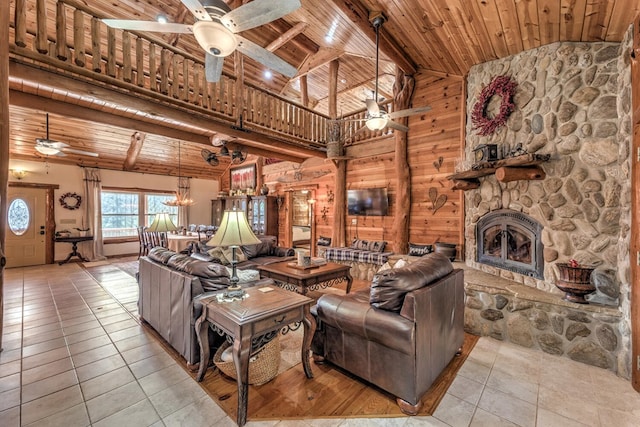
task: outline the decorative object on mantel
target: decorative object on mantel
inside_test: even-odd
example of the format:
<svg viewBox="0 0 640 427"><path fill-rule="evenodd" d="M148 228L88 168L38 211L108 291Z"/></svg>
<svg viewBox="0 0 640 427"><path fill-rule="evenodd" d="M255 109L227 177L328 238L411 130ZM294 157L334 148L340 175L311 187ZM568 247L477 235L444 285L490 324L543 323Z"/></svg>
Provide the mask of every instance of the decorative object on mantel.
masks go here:
<svg viewBox="0 0 640 427"><path fill-rule="evenodd" d="M559 273L559 277L556 282L556 286L565 293L564 300L572 302L582 304L588 303L583 296L590 294L596 290L595 286L591 283L591 275L595 267L587 266L581 266L576 260L572 259L567 263L556 263Z"/></svg>
<svg viewBox="0 0 640 427"><path fill-rule="evenodd" d="M59 197L59 201L62 207L69 210L75 210L80 208L82 200L81 196L74 192L68 192Z"/></svg>
<svg viewBox="0 0 640 427"><path fill-rule="evenodd" d="M438 195L438 191L436 187L431 187L428 191L429 198L432 204L431 210L433 215L439 209L444 206L447 200L447 196L444 194Z"/></svg>
<svg viewBox="0 0 640 427"><path fill-rule="evenodd" d="M433 162L433 164L437 171L439 172L444 160L442 156L439 156L437 160Z"/></svg>
<svg viewBox="0 0 640 427"><path fill-rule="evenodd" d="M479 135L484 136L490 135L505 124L509 116L513 111L515 107L513 100L518 83L509 76L498 76L493 79L490 84L483 88L473 108L471 115L472 122ZM494 95L500 96L501 102L499 112L492 118L488 117L486 109L491 99Z"/></svg>

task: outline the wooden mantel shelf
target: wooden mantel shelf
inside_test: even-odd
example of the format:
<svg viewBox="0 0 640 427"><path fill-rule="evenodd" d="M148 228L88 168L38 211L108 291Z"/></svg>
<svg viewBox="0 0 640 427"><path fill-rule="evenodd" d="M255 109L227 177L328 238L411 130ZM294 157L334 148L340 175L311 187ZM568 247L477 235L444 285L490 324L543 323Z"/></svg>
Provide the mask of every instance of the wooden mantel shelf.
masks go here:
<svg viewBox="0 0 640 427"><path fill-rule="evenodd" d="M447 179L454 181L453 189L459 189L464 190L476 188L479 186L478 178L493 174L496 174L500 181L505 182L521 179L544 179L544 171L540 168L532 168L551 159L549 154L526 154L520 156L507 158L489 162L484 162L474 165L474 169L457 173L447 177Z"/></svg>

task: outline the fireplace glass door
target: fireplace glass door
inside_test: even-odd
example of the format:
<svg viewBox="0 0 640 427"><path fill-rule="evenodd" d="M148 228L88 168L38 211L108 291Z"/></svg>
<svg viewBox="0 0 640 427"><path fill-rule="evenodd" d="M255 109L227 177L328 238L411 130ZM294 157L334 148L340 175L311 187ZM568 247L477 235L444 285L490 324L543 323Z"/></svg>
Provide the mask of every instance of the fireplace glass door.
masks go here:
<svg viewBox="0 0 640 427"><path fill-rule="evenodd" d="M542 245L540 239L541 227L537 222L521 213L508 210L500 210L491 213L480 219L476 228L478 248L478 261L487 264L535 277L541 277L543 273Z"/></svg>

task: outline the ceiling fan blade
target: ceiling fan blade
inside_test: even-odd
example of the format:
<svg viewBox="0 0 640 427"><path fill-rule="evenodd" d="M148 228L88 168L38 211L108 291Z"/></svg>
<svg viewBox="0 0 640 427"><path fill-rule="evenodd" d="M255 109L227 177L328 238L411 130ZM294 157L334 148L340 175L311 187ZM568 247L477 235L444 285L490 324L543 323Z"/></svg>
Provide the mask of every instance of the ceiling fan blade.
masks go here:
<svg viewBox="0 0 640 427"><path fill-rule="evenodd" d="M290 78L295 76L297 72L297 69L283 60L273 53L254 43L240 36L236 36L238 41L237 50L249 57L264 65L272 70L284 75Z"/></svg>
<svg viewBox="0 0 640 427"><path fill-rule="evenodd" d="M217 57L208 53L207 52L205 59L205 74L207 82L218 82L221 76L223 67L224 59L223 57Z"/></svg>
<svg viewBox="0 0 640 427"><path fill-rule="evenodd" d="M300 0L279 0L275 2L272 0L254 0L235 9L222 16L220 20L229 30L235 33L241 32L268 23L284 16L298 9L301 5Z"/></svg>
<svg viewBox="0 0 640 427"><path fill-rule="evenodd" d="M186 8L187 7L196 18L201 21L206 20L210 21L212 20L202 4L197 0L180 0Z"/></svg>
<svg viewBox="0 0 640 427"><path fill-rule="evenodd" d="M49 139L41 138L36 138L36 140L37 144L48 147L57 149L61 149L69 146L69 145L63 142L61 142Z"/></svg>
<svg viewBox="0 0 640 427"><path fill-rule="evenodd" d="M154 21L127 20L117 19L102 19L103 22L110 27L115 28L129 30L153 32L174 33L193 33L193 29L191 25L188 25L176 23L162 23Z"/></svg>
<svg viewBox="0 0 640 427"><path fill-rule="evenodd" d="M388 120L387 123L387 127L389 127L396 130L407 132L409 131L409 128L406 126L398 123L391 120Z"/></svg>
<svg viewBox="0 0 640 427"><path fill-rule="evenodd" d="M380 115L380 108L376 101L372 99L366 99L365 103L366 103L367 110L369 114L376 117Z"/></svg>
<svg viewBox="0 0 640 427"><path fill-rule="evenodd" d="M67 153L71 153L76 154L93 157L99 157L98 153L81 150L72 148L61 148L62 152Z"/></svg>
<svg viewBox="0 0 640 427"><path fill-rule="evenodd" d="M420 107L402 110L396 111L388 114L388 117L392 119L395 118L399 118L430 111L432 107L428 106L424 106L426 107Z"/></svg>

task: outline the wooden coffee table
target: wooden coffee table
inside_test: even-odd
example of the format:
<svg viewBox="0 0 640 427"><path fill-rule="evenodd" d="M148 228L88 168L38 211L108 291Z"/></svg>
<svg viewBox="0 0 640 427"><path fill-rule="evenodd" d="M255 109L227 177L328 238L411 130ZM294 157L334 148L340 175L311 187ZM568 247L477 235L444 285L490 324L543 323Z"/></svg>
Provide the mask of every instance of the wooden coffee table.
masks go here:
<svg viewBox="0 0 640 427"><path fill-rule="evenodd" d="M345 281L347 282L346 293L350 292L353 280L350 274L350 266L336 263L328 262L326 264L307 269L302 269L290 266L288 261L275 263L257 267L260 272L261 278L270 278L274 280L278 286L288 290L295 291L303 295L307 294L308 290L312 290L323 289Z"/></svg>
<svg viewBox="0 0 640 427"><path fill-rule="evenodd" d="M200 367L196 378L198 382L202 381L207 370L210 353L208 330L210 326L216 331L233 339L233 359L235 364L238 392L237 424L242 427L246 422L247 415L249 358L253 347L259 348L277 335L283 328L292 323L303 322L304 330L301 355L303 367L307 378L313 378L309 358L311 341L316 328L316 321L309 311L314 299L292 293L274 286L245 288L248 297L240 301L226 302L218 302L216 295L199 300L203 303L203 314L196 320L195 329L200 347ZM265 289L270 289L269 293L261 291Z"/></svg>

